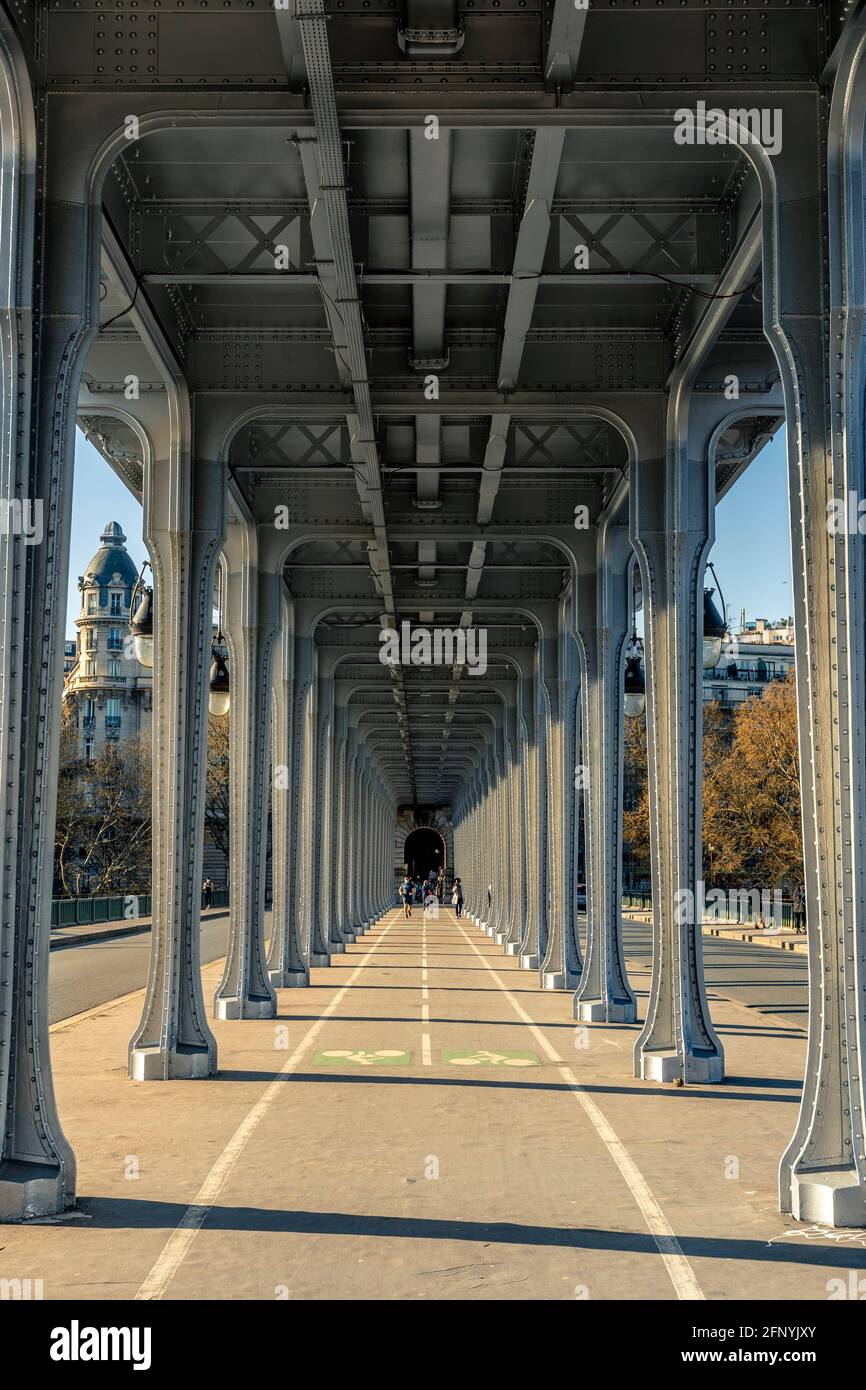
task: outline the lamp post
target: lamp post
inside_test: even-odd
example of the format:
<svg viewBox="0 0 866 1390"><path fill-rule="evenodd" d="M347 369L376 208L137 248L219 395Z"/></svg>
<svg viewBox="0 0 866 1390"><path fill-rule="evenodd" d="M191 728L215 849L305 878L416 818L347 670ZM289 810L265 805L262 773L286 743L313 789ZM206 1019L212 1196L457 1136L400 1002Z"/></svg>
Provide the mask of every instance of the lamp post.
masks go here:
<svg viewBox="0 0 866 1390"><path fill-rule="evenodd" d="M230 682L226 658L223 650L224 638L219 630L213 644L209 683L209 712L215 716L223 717L228 714L230 706Z"/></svg>
<svg viewBox="0 0 866 1390"><path fill-rule="evenodd" d="M624 683L624 715L630 718L639 718L644 714L646 703L646 685L642 657L642 641L634 635L632 639L633 655L627 656Z"/></svg>
<svg viewBox="0 0 866 1390"><path fill-rule="evenodd" d="M153 645L153 589L144 582L144 571L150 568L149 561L144 561L133 589L130 600L130 618L129 627L134 643L135 657L142 666L152 670L154 660Z"/></svg>
<svg viewBox="0 0 866 1390"><path fill-rule="evenodd" d="M726 633L726 621L713 601L714 588L704 588L703 645L703 669L708 670L713 669L719 662L722 646ZM711 572L717 584L723 611L725 607L722 591L713 565L708 563L707 567Z"/></svg>

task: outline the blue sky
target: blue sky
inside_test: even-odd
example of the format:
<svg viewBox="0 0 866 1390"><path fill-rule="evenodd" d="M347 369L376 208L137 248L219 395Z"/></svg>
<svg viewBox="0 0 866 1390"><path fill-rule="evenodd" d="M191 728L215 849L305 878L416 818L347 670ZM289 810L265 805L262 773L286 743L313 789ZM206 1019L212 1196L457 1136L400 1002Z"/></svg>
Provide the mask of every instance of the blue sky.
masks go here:
<svg viewBox="0 0 866 1390"><path fill-rule="evenodd" d="M142 507L80 431L76 431L76 440L72 527L70 550L70 586L68 599L66 637L75 637L74 619L79 615L80 599L77 584L100 545L99 536L108 521L119 521L127 537L126 547L138 568L147 555L142 539Z"/></svg>
<svg viewBox="0 0 866 1390"><path fill-rule="evenodd" d="M745 608L747 618L764 617L774 621L791 613L791 570L784 431L780 431L752 464L716 510L716 540L710 557L717 570L731 622L737 627L741 608ZM74 620L80 608L77 581L99 546L99 534L109 520L119 521L127 536L127 548L138 567L147 556L142 540L142 508L97 452L78 431L76 446L67 636L75 636Z"/></svg>
<svg viewBox="0 0 866 1390"><path fill-rule="evenodd" d="M716 508L716 539L710 557L716 569L727 607L727 616L734 629L739 628L740 610L745 607L747 619L759 617L775 620L792 615L791 563L785 432L781 429ZM707 586L713 585L712 575L707 575Z"/></svg>

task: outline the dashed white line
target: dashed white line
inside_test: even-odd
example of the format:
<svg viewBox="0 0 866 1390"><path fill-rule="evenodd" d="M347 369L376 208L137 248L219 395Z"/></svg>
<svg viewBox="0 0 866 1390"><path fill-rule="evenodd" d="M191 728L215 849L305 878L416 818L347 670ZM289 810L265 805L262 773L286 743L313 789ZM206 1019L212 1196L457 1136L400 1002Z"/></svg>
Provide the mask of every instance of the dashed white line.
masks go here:
<svg viewBox="0 0 866 1390"><path fill-rule="evenodd" d="M557 1066L571 1093L583 1109L620 1172L640 1210L659 1251L678 1298L682 1300L701 1300L705 1298L692 1268L650 1188L634 1161L599 1108L587 1094L568 1067L564 1065L556 1050L508 988L462 927L458 925L464 938L502 991L517 1015L527 1027L549 1060Z"/></svg>
<svg viewBox="0 0 866 1390"><path fill-rule="evenodd" d="M196 1234L204 1222L252 1135L280 1093L283 1084L299 1064L304 1054L386 938L396 919L392 919L370 950L363 957L348 979L307 1032L299 1046L292 1054L238 1127L212 1168L136 1295L136 1300L154 1300L162 1298L185 1257Z"/></svg>
<svg viewBox="0 0 866 1390"><path fill-rule="evenodd" d="M428 975L427 966L427 959L426 916L422 922L421 959L421 974L422 984L421 995L422 999L421 1014L421 1023L429 1025L430 1018L428 1001L429 997L428 987L426 983ZM424 1031L422 1035L422 1065L432 1066L432 1052L430 1035Z"/></svg>

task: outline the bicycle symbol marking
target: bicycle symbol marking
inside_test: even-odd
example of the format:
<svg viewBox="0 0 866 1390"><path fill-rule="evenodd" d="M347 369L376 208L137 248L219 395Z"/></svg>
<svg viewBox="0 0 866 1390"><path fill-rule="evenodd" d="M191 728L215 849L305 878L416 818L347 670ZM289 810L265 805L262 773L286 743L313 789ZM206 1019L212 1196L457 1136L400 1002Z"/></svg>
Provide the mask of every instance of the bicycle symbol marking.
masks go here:
<svg viewBox="0 0 866 1390"><path fill-rule="evenodd" d="M449 1051L443 1055L445 1060L450 1065L462 1066L502 1066L523 1068L541 1065L534 1054L506 1053L482 1049L463 1053Z"/></svg>

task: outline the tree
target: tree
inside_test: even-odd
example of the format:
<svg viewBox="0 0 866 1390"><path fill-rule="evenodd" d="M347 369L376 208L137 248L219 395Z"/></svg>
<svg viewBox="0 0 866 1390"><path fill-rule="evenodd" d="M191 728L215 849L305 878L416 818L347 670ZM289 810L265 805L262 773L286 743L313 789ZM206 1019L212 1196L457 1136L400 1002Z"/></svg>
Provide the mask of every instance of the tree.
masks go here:
<svg viewBox="0 0 866 1390"><path fill-rule="evenodd" d="M646 720L642 718L625 718L624 723L624 784L623 851L632 856L632 876L637 879L650 877L650 845L647 770L647 741Z"/></svg>
<svg viewBox="0 0 866 1390"><path fill-rule="evenodd" d="M73 897L88 893L98 896L113 893L148 893L150 886L151 854L151 741L144 736L105 743L96 758L88 762L78 756L76 731L70 719L62 727L55 844L55 868L63 895Z"/></svg>
<svg viewBox="0 0 866 1390"><path fill-rule="evenodd" d="M784 681L771 683L761 697L745 700L735 711L731 744L705 784L704 807L704 842L714 847L716 877L734 886L770 888L802 881L803 871L798 735L795 678L793 671Z"/></svg>
<svg viewBox="0 0 866 1390"><path fill-rule="evenodd" d="M770 683L761 697L749 697L731 713L714 701L704 705L702 773L703 777L703 876L708 886L770 889L802 881L803 868L796 689L793 671L784 681ZM640 865L650 857L645 720L627 720L625 738L625 807L623 819L624 846Z"/></svg>
<svg viewBox="0 0 866 1390"><path fill-rule="evenodd" d="M229 787L229 718L210 715L208 721L208 740L205 815L205 835L227 858L229 851L229 814L230 810Z"/></svg>

